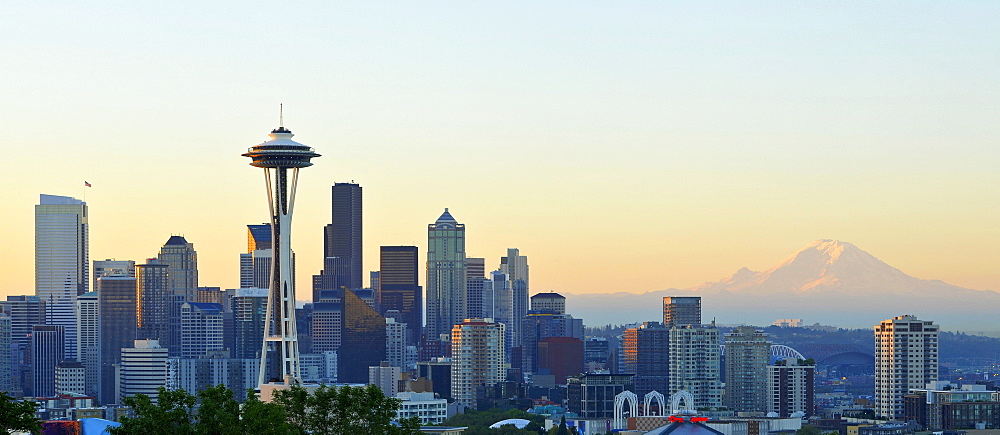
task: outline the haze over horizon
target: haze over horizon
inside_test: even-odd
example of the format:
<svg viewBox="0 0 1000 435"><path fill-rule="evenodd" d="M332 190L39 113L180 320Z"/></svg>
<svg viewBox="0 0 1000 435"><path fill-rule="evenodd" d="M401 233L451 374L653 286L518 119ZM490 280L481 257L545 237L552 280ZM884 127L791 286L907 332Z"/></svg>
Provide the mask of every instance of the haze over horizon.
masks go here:
<svg viewBox="0 0 1000 435"><path fill-rule="evenodd" d="M267 220L262 176L239 155L278 125L278 103L285 103L285 125L323 156L301 174L293 233L300 295L321 266L322 226L330 221L330 185L353 180L364 188L364 268L377 270L379 245L417 245L425 261L426 227L446 208L468 228L468 251L494 269L507 247L521 248L532 268L531 290L581 294L658 291L724 280L742 267L762 272L815 239L834 239L852 243L911 276L971 289L1000 291L1000 171L996 170L1000 137L999 33L1000 5L987 3L779 4L704 3L685 5L639 2L631 4L305 4L280 14L267 2L242 7L178 2L108 7L70 3L8 5L9 28L0 44L0 69L0 117L7 125L2 143L8 159L0 199L6 212L0 295L33 294L33 207L41 193L84 198L83 181L89 181L91 260L152 258L171 234L183 234L198 250L200 286L238 287L238 253L246 248L246 225Z"/></svg>

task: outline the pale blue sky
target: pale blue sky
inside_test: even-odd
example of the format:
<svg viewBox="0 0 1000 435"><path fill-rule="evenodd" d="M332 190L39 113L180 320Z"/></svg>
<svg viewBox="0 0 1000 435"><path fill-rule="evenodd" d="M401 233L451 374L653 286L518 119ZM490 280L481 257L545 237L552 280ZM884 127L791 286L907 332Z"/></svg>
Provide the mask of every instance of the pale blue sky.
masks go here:
<svg viewBox="0 0 1000 435"><path fill-rule="evenodd" d="M93 259L151 257L171 233L183 233L196 244L203 263L202 285L236 286L236 254L244 245L243 224L261 222L266 214L261 177L239 154L276 126L278 102L286 105L286 125L325 156L303 173L295 229L301 283L320 268L321 225L329 220L329 184L353 179L366 187L366 269L376 269L379 244L426 244L425 227L446 207L470 227L469 251L494 265L506 247L519 247L532 259L534 288L571 292L640 291L689 286L728 275L740 267L765 268L817 238L846 239L914 276L1000 291L998 147L1000 140L1000 4L992 2L731 2L228 2L18 2L6 4L0 51L0 108L9 168L0 178L9 188L0 193L17 233L1 257L0 293L23 293L31 290L32 208L39 193L80 195L81 180L91 181Z"/></svg>

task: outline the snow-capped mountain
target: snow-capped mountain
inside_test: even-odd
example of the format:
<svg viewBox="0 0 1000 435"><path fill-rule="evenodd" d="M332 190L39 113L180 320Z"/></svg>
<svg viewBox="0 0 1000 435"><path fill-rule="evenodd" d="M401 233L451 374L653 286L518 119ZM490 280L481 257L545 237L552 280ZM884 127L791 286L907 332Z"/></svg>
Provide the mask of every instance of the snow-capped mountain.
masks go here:
<svg viewBox="0 0 1000 435"><path fill-rule="evenodd" d="M946 330L958 329L1000 331L1000 320L995 320L995 312L1000 306L1000 293L967 289L934 280L924 280L910 276L849 243L833 240L818 240L803 248L768 270L757 272L744 268L724 280L687 289L671 289L638 294L627 293L567 295L568 311L591 325L634 322L660 319L659 300L664 296L698 295L703 297L703 321L708 322L714 318L721 324L747 323L765 326L778 318L802 318L806 324L817 323L850 327L869 327L884 319L901 314L913 314L924 319L937 321Z"/></svg>

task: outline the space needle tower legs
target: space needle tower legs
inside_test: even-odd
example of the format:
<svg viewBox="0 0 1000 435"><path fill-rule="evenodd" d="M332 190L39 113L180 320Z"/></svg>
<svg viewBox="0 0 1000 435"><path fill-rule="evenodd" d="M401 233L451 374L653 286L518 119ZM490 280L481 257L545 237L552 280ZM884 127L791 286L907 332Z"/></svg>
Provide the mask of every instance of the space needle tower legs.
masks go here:
<svg viewBox="0 0 1000 435"><path fill-rule="evenodd" d="M270 133L271 140L252 147L243 156L252 158L251 166L264 168L271 222L273 257L271 267L264 333L258 379L258 386L267 382L269 343L276 343L276 351L280 360L280 375L285 385L301 384L301 377L295 315L295 291L293 281L291 238L291 225L298 173L300 168L311 166L310 158L319 157L313 148L291 140L293 133L281 126Z"/></svg>

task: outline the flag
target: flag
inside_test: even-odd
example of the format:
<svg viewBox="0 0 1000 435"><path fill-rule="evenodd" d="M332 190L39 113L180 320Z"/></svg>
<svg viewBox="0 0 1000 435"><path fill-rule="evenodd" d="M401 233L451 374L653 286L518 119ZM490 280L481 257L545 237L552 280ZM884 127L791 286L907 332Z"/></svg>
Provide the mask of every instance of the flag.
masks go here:
<svg viewBox="0 0 1000 435"><path fill-rule="evenodd" d="M92 186L89 182L85 181L84 183L85 187L92 187Z"/></svg>

